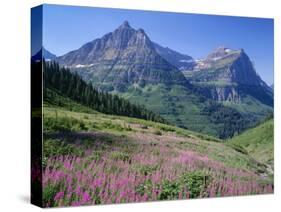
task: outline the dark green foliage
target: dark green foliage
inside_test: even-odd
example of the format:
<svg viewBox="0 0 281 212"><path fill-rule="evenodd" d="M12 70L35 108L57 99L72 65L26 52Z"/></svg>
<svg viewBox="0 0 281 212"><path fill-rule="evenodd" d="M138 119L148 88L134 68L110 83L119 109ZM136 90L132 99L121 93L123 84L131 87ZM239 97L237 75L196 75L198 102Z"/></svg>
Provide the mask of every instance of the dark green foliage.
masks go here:
<svg viewBox="0 0 281 212"><path fill-rule="evenodd" d="M263 86L255 86L239 85L238 90L239 88L239 92L242 92L247 93L255 98L264 104L269 106L272 107L273 107L274 103L273 97L273 93Z"/></svg>
<svg viewBox="0 0 281 212"><path fill-rule="evenodd" d="M155 133L153 134L158 135L162 135L162 132L159 130L157 130L153 132Z"/></svg>
<svg viewBox="0 0 281 212"><path fill-rule="evenodd" d="M179 193L183 191L183 188L179 181L165 180L161 183L156 185L156 187L159 193L157 194L159 200L167 200L178 199L179 195ZM153 190L153 184L151 180L149 179L140 184L141 185L136 186L135 191L139 194L143 196L145 194L149 197L151 197Z"/></svg>
<svg viewBox="0 0 281 212"><path fill-rule="evenodd" d="M81 150L77 147L71 144L68 144L60 140L56 140L50 139L48 140L44 140L43 145L43 154L44 158L48 158L51 157L69 155L78 156L82 155L82 150Z"/></svg>
<svg viewBox="0 0 281 212"><path fill-rule="evenodd" d="M48 205L50 207L55 206L55 202L54 198L57 192L59 192L60 186L59 184L48 184L45 188L44 186L43 193L43 205Z"/></svg>
<svg viewBox="0 0 281 212"><path fill-rule="evenodd" d="M263 124L266 123L266 122L271 120L271 122L274 118L274 115L272 111L271 113L270 113L263 119L255 123L252 127L253 128L258 127L258 126Z"/></svg>
<svg viewBox="0 0 281 212"><path fill-rule="evenodd" d="M159 127L159 128L164 131L169 132L175 132L175 128L168 126L163 126L165 125Z"/></svg>
<svg viewBox="0 0 281 212"><path fill-rule="evenodd" d="M232 143L227 143L227 145L231 147L237 151L238 152L243 153L241 154L246 154L247 156L248 153L246 149L238 144Z"/></svg>
<svg viewBox="0 0 281 212"><path fill-rule="evenodd" d="M116 95L114 95L104 92L97 91L92 85L87 83L76 73L71 73L69 69L59 67L58 63L53 62L49 63L43 61L44 77L44 92L47 92L47 88L56 90L60 92L60 94L80 103L103 113L133 117L164 123L167 123L163 118L155 113L148 110L142 105L137 105L133 104L126 100ZM44 93L44 98L49 96Z"/></svg>
<svg viewBox="0 0 281 212"><path fill-rule="evenodd" d="M163 181L163 183L159 186L163 189L159 195L159 200L175 199L179 197L180 192L182 192L186 189L189 193L189 197L192 198L196 198L201 196L204 195L204 192L209 184L211 179L210 175L208 175L200 171L197 171L193 172L189 172L184 174L180 179L171 181L167 180Z"/></svg>
<svg viewBox="0 0 281 212"><path fill-rule="evenodd" d="M131 156L128 154L124 152L121 152L115 151L111 153L111 158L115 160L121 160L125 162L125 161L129 161L131 160Z"/></svg>
<svg viewBox="0 0 281 212"><path fill-rule="evenodd" d="M199 197L202 192L206 189L208 185L210 180L210 176L200 171L194 171L196 172L191 172L185 173L182 177L182 181L183 183L187 188L188 189L190 198L195 198Z"/></svg>
<svg viewBox="0 0 281 212"><path fill-rule="evenodd" d="M88 107L78 103L75 101L74 101L67 97L63 96L57 91L54 89L50 89L46 88L44 91L44 106L55 107L60 107L66 109L70 111L85 113L94 114L99 113L96 111Z"/></svg>
<svg viewBox="0 0 281 212"><path fill-rule="evenodd" d="M102 155L102 151L100 151L96 150L98 151L93 151L89 159L89 161L93 161L97 162L101 160Z"/></svg>
<svg viewBox="0 0 281 212"><path fill-rule="evenodd" d="M182 190L182 188L179 182L175 181L172 181L167 180L163 181L163 182L161 186L162 188L160 195L159 193L159 199L162 200L168 200L177 199L179 196L179 194Z"/></svg>
<svg viewBox="0 0 281 212"><path fill-rule="evenodd" d="M149 179L145 181L144 182L137 186L136 187L135 189L136 193L137 193L143 196L145 194L149 197L151 196L153 187L152 181Z"/></svg>
<svg viewBox="0 0 281 212"><path fill-rule="evenodd" d="M124 125L124 127L117 123L113 123L110 121L106 121L102 123L101 126L102 128L107 129L112 129L118 131L129 131L132 130L128 127Z"/></svg>
<svg viewBox="0 0 281 212"><path fill-rule="evenodd" d="M145 165L141 166L139 170L141 174L146 176L149 175L150 175L158 169L160 167L157 165Z"/></svg>
<svg viewBox="0 0 281 212"><path fill-rule="evenodd" d="M220 125L220 129L218 131L219 138L223 138L223 139L232 137L237 134L241 133L243 131L248 128L253 120L244 116L236 110L232 108L228 107L226 107L218 103L216 103L212 101L207 101L203 109L202 114L209 116L210 122L216 125Z"/></svg>
<svg viewBox="0 0 281 212"><path fill-rule="evenodd" d="M88 128L83 121L72 117L63 116L65 117L55 117L57 118L49 117L45 117L43 121L44 121L44 131L60 131L64 132L73 131L83 131L88 130Z"/></svg>
<svg viewBox="0 0 281 212"><path fill-rule="evenodd" d="M165 180L161 183L156 185L157 190L159 191L158 195L158 199L161 200L167 200L178 199L181 192L183 195L186 190L189 194L189 198L197 198L206 195L204 193L206 190L211 180L211 176L201 171L193 171L195 172L190 172L183 174L180 178L173 180ZM151 181L150 180L146 180L141 184L136 187L136 192L143 196L145 194L149 196L153 193L152 192L153 186Z"/></svg>

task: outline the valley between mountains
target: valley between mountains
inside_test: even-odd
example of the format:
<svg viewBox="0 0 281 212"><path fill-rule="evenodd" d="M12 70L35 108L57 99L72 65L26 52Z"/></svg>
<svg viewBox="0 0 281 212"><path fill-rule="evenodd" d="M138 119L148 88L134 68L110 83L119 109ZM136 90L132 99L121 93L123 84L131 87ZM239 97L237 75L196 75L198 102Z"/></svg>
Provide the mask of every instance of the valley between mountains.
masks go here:
<svg viewBox="0 0 281 212"><path fill-rule="evenodd" d="M135 29L126 21L113 31L83 45L79 48L61 56L56 56L44 48L32 57L32 68L38 71L43 67L43 179L43 203L44 207L78 205L119 203L242 195L274 193L274 176L273 137L274 126L273 107L273 89L265 83L257 73L250 58L243 49L235 50L220 46L203 59L195 59L190 55L180 53L151 40L144 29Z"/></svg>

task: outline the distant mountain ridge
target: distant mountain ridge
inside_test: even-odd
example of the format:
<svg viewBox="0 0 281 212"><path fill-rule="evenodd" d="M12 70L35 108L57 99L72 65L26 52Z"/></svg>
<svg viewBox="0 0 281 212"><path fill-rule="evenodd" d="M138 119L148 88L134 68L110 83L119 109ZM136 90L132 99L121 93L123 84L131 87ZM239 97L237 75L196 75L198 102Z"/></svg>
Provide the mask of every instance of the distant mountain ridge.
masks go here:
<svg viewBox="0 0 281 212"><path fill-rule="evenodd" d="M56 59L56 55L52 53L43 47L36 53L36 54L31 57L32 60L35 61L41 61L43 58L48 61L50 60L54 60Z"/></svg>

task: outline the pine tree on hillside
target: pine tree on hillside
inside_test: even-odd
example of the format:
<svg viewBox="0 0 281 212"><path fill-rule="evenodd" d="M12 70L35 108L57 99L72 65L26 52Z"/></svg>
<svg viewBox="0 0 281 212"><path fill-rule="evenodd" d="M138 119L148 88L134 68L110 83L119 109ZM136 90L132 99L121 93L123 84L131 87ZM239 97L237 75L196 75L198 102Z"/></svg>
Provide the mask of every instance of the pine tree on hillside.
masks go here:
<svg viewBox="0 0 281 212"><path fill-rule="evenodd" d="M119 115L132 117L144 119L163 123L167 123L161 116L148 110L142 105L137 105L133 104L126 100L116 95L104 92L98 91L90 84L86 83L77 73L73 73L68 69L64 67L61 68L58 63L54 62L49 62L43 61L44 79L44 89L48 88L57 90L60 94L69 98L79 103L104 113L109 114Z"/></svg>

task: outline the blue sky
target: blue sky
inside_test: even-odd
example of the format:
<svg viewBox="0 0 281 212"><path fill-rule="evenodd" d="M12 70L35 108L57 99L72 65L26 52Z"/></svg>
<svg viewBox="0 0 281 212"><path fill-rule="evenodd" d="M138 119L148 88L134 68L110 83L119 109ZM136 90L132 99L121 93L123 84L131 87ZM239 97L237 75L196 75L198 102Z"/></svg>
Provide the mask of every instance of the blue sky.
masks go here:
<svg viewBox="0 0 281 212"><path fill-rule="evenodd" d="M44 5L43 22L43 44L46 49L59 56L77 48L88 42L100 37L109 32L114 30L126 20L128 20L131 26L136 29L143 28L150 38L154 41L162 45L191 56L196 59L204 57L219 46L223 46L235 49L243 48L254 63L256 70L265 81L269 84L273 84L274 56L273 19L251 18L223 16L203 15L180 13L173 13L131 10L107 9L87 7L48 5Z"/></svg>

